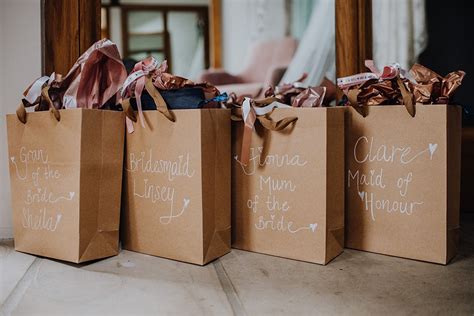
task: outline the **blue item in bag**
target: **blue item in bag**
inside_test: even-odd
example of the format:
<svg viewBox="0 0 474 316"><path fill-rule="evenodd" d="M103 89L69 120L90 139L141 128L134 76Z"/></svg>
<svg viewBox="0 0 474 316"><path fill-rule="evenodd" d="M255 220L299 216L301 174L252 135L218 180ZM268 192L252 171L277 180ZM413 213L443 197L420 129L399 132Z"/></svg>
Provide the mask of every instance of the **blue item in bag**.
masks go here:
<svg viewBox="0 0 474 316"><path fill-rule="evenodd" d="M190 87L188 88L175 89L167 90L161 90L159 91L161 95L165 101L169 109L197 109L201 108L205 99L203 90L199 87ZM144 111L151 110L156 110L156 106L152 98L146 90L144 90L141 97L142 108ZM129 102L134 110L137 110L136 99L132 98Z"/></svg>

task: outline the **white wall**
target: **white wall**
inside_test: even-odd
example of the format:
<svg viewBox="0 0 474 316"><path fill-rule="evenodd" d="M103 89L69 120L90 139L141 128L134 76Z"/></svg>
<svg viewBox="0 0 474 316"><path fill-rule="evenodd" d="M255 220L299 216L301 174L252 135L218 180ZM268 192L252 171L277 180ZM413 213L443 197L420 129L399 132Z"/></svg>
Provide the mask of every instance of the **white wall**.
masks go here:
<svg viewBox="0 0 474 316"><path fill-rule="evenodd" d="M0 238L12 238L11 210L8 169L8 159L5 114L14 112L20 101L21 95L25 88L34 80L41 75L40 5L40 0L0 0Z"/></svg>

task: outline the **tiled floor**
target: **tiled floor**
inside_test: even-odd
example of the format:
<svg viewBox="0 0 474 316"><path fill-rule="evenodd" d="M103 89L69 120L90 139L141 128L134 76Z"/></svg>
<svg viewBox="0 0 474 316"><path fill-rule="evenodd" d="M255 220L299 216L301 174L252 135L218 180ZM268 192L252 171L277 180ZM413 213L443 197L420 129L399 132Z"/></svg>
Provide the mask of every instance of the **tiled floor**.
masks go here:
<svg viewBox="0 0 474 316"><path fill-rule="evenodd" d="M222 258L204 267L187 264L125 251L118 256L90 264L76 265L40 258L16 252L12 248L12 241L0 242L0 315L147 315L170 314L197 315L266 315L293 314L297 315L340 314L362 315L373 314L434 314L474 315L474 217L463 221L462 237L460 253L449 266L444 266L355 251L347 250L327 266L323 266L235 250Z"/></svg>

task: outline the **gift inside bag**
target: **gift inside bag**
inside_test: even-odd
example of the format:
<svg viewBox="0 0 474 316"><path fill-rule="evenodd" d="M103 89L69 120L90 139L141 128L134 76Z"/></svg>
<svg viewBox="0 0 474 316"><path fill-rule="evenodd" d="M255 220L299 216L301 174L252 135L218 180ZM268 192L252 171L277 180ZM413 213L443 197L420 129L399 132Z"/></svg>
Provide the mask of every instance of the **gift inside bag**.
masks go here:
<svg viewBox="0 0 474 316"><path fill-rule="evenodd" d="M130 103L134 111L156 110L157 108L152 96L154 94L159 93L169 109L187 109L210 108L220 107L218 102L226 101L226 94L220 94L217 88L207 83L195 83L188 79L167 73L167 62L165 61L159 65L157 60L150 56L149 58L137 63L124 85L122 89L123 96L130 99ZM146 80L150 80L152 85L145 85ZM153 92L150 90L157 90Z"/></svg>
<svg viewBox="0 0 474 316"><path fill-rule="evenodd" d="M200 104L205 100L203 90L200 88L196 88L191 87L187 88L175 89L167 90L163 90L159 92L170 109L196 109L200 108ZM153 99L146 90L141 96L142 108L144 111L157 109ZM134 110L138 111L136 99L131 99L131 104Z"/></svg>
<svg viewBox="0 0 474 316"><path fill-rule="evenodd" d="M116 45L109 40L103 39L92 45L76 62L72 67L66 76L54 73L47 77L42 77L38 79L29 86L25 92L22 101L23 106L20 107L18 111L20 117L24 116L24 107L28 107L35 106L35 111L68 109L75 108L100 109L117 109L116 106L120 101L120 96L118 93L127 75Z"/></svg>
<svg viewBox="0 0 474 316"><path fill-rule="evenodd" d="M337 83L340 89L344 91L344 98L341 103L344 105L350 105L361 114L365 116L365 110L367 106L381 105L404 105L411 116L415 116L415 104L452 104L452 99L456 90L460 85L466 73L462 71L454 71L443 77L431 70L419 64L414 64L410 71L403 70L399 64L395 63L384 67L382 71L377 68L372 60L367 60L365 63L370 72L350 76L338 79Z"/></svg>

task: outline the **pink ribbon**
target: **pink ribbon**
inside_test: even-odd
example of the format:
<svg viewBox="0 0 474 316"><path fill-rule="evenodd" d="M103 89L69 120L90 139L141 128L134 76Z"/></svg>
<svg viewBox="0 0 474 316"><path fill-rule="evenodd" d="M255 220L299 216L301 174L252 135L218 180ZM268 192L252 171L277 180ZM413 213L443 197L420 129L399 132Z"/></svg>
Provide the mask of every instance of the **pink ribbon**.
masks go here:
<svg viewBox="0 0 474 316"><path fill-rule="evenodd" d="M167 63L165 60L160 66L157 60L153 57L149 57L137 63L136 63L132 71L125 81L120 94L124 97L128 97L135 96L140 120L143 128L145 127L145 121L142 108L141 97L144 89L147 76L152 75L156 76L161 74L166 71L167 67ZM133 125L130 119L127 118L127 127L129 132L133 131Z"/></svg>
<svg viewBox="0 0 474 316"><path fill-rule="evenodd" d="M61 83L67 87L63 97L63 104L64 108L101 108L109 99L115 95L119 98L118 92L126 77L126 70L121 59L120 54L115 44L106 38L95 43L84 53L78 59Z"/></svg>
<svg viewBox="0 0 474 316"><path fill-rule="evenodd" d="M261 107L256 106L252 105L252 100L246 97L243 102L242 107L242 119L244 123L244 127L242 139L242 144L241 149L240 160L236 157L239 162L243 165L247 165L249 161L249 155L250 151L251 139L254 128L255 123L257 116L262 116L267 114L271 112L276 108L291 108L291 106L277 102L273 102L265 106Z"/></svg>

